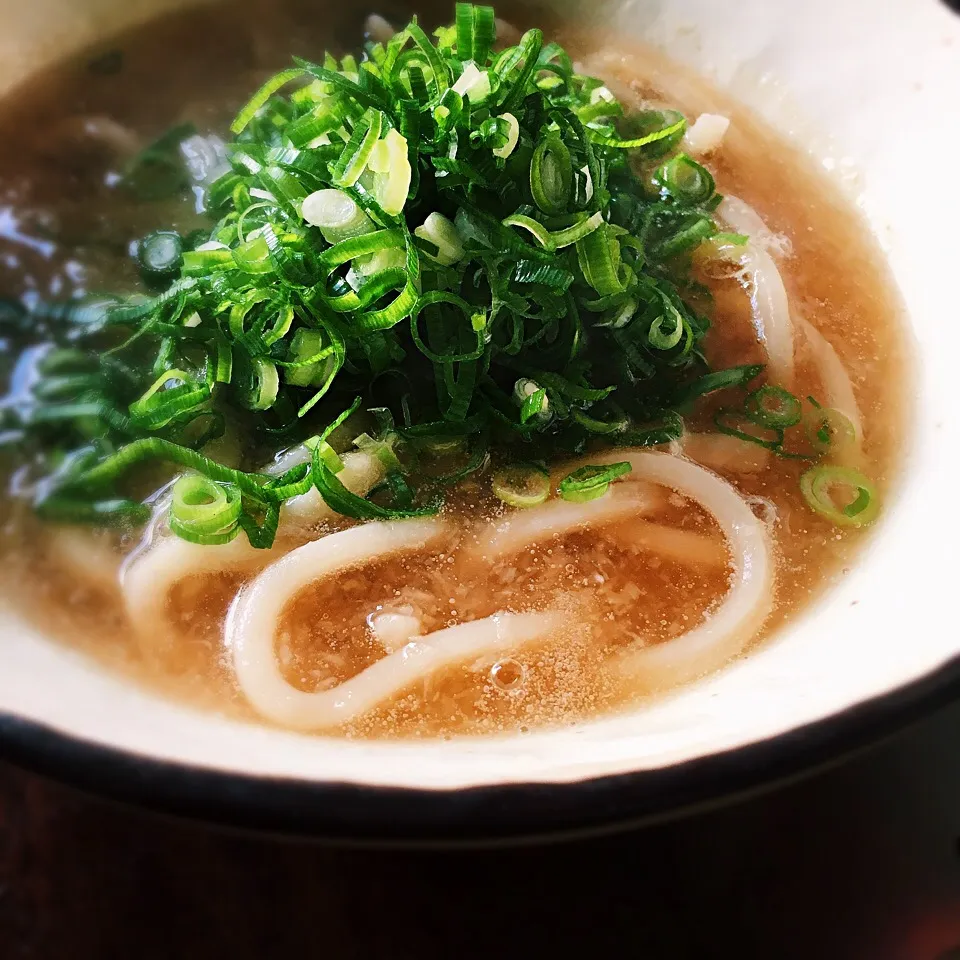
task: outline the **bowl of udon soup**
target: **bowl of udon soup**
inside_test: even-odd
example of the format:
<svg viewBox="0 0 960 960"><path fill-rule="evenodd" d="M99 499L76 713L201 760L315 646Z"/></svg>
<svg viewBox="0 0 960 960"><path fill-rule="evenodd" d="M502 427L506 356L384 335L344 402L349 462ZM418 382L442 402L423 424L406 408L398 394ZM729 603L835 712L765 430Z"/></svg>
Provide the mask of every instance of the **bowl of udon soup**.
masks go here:
<svg viewBox="0 0 960 960"><path fill-rule="evenodd" d="M311 0L4 2L0 113L3 540L0 742L14 760L113 796L224 821L355 838L436 839L544 833L664 815L800 771L888 732L953 694L960 637L954 622L957 328L952 263L958 205L948 169L959 148L960 21L942 4L740 3L736 13L703 0L603 5L356 7Z"/></svg>

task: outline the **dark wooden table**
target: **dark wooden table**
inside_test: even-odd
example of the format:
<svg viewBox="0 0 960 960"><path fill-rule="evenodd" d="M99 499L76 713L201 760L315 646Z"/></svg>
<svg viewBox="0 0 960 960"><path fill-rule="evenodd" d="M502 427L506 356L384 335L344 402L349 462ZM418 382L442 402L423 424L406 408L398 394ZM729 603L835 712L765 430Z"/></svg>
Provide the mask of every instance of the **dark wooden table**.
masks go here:
<svg viewBox="0 0 960 960"><path fill-rule="evenodd" d="M960 706L841 766L771 794L681 821L602 840L506 850L443 853L345 850L231 834L113 806L0 766L0 957L46 960L246 958L459 958L550 957L711 958L926 960L950 956L960 941Z"/></svg>

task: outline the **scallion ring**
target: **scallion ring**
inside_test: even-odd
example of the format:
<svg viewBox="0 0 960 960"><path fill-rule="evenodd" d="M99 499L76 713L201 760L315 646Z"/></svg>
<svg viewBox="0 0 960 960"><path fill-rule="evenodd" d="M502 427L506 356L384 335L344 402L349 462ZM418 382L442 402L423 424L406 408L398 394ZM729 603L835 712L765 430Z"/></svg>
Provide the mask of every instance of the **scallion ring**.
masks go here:
<svg viewBox="0 0 960 960"><path fill-rule="evenodd" d="M242 396L243 403L250 409L256 411L269 409L277 398L279 387L279 377L276 364L264 358L256 358L250 363L247 387Z"/></svg>
<svg viewBox="0 0 960 960"><path fill-rule="evenodd" d="M843 452L855 446L857 441L856 429L848 417L840 411L834 408L817 407L805 418L805 431L809 441L817 453L835 455Z"/></svg>
<svg viewBox="0 0 960 960"><path fill-rule="evenodd" d="M585 280L602 296L607 296L622 293L625 289L620 274L621 259L620 248L617 238L610 234L610 225L603 224L576 242L578 261Z"/></svg>
<svg viewBox="0 0 960 960"><path fill-rule="evenodd" d="M879 514L880 505L876 490L871 481L858 470L834 465L819 465L805 472L800 478L800 487L805 500L814 512L840 526L862 527L873 522ZM835 498L834 491L838 488L843 488L854 494L845 505L840 505Z"/></svg>
<svg viewBox="0 0 960 960"><path fill-rule="evenodd" d="M358 124L331 173L331 180L334 185L340 187L352 187L360 177L367 165L375 146L379 140L385 115L376 110L367 110L362 122Z"/></svg>
<svg viewBox="0 0 960 960"><path fill-rule="evenodd" d="M619 462L603 466L595 466L591 465L580 468L561 480L558 489L561 497L567 501L580 503L595 500L605 495L614 480L631 472L633 466L628 462Z"/></svg>
<svg viewBox="0 0 960 960"><path fill-rule="evenodd" d="M655 175L655 182L660 185L662 192L675 201L685 204L696 206L707 202L714 194L716 187L715 180L708 170L685 154L679 154L662 165Z"/></svg>
<svg viewBox="0 0 960 960"><path fill-rule="evenodd" d="M334 244L376 231L373 221L349 195L340 190L323 189L308 195L302 204L302 216L306 222L318 227L328 243Z"/></svg>
<svg viewBox="0 0 960 960"><path fill-rule="evenodd" d="M566 212L570 201L573 178L573 169L570 151L559 137L549 136L538 144L532 156L530 167L530 188L534 201L541 211L549 215L556 215Z"/></svg>
<svg viewBox="0 0 960 960"><path fill-rule="evenodd" d="M650 346L661 351L673 350L683 338L685 327L684 321L678 310L667 301L666 306L666 312L656 317L650 327L647 337Z"/></svg>
<svg viewBox="0 0 960 960"><path fill-rule="evenodd" d="M163 283L168 282L178 276L183 262L183 242L179 234L173 231L155 231L142 239L137 246L137 259L143 279L149 283Z"/></svg>
<svg viewBox="0 0 960 960"><path fill-rule="evenodd" d="M752 420L746 414L736 410L726 409L719 409L714 416L714 423L720 433L740 439L775 452L779 451L782 447L784 439L784 429L777 427L767 427Z"/></svg>
<svg viewBox="0 0 960 960"><path fill-rule="evenodd" d="M517 508L530 508L541 504L547 500L550 494L550 481L548 472L537 465L520 463L508 466L495 471L492 480L492 490L499 499L509 506Z"/></svg>
<svg viewBox="0 0 960 960"><path fill-rule="evenodd" d="M434 212L428 215L423 224L414 230L414 234L436 247L437 251L434 257L441 265L448 266L458 262L464 258L465 252L463 241L454 223L442 214Z"/></svg>
<svg viewBox="0 0 960 960"><path fill-rule="evenodd" d="M748 418L759 425L770 428L788 428L800 423L802 416L802 406L800 400L784 388L774 385L766 385L761 387L746 398L745 409Z"/></svg>
<svg viewBox="0 0 960 960"><path fill-rule="evenodd" d="M218 483L203 476L191 474L182 477L174 484L169 519L170 529L180 537L194 543L207 545L224 544L234 539L239 531L238 521L242 512L242 504L240 490L232 484Z"/></svg>
<svg viewBox="0 0 960 960"><path fill-rule="evenodd" d="M419 298L410 315L410 326L412 339L421 353L434 363L439 364L463 363L476 360L483 355L485 348L485 326L484 315L456 294L439 291L432 291ZM420 317L428 307L438 307L442 305L455 308L463 317L466 323L445 322L444 317L450 317L449 310L439 310L431 322L429 317L425 317L429 337L446 338L448 350L444 353L427 343L422 337L420 331ZM472 337L473 343L468 350L461 349L462 339L468 342Z"/></svg>

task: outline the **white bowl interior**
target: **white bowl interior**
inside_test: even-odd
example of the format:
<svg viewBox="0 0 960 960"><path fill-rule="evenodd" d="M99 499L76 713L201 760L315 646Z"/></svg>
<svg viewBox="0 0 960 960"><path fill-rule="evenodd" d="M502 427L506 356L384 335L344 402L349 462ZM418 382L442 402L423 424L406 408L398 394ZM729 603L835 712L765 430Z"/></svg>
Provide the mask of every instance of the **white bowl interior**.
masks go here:
<svg viewBox="0 0 960 960"><path fill-rule="evenodd" d="M9 611L0 611L3 663L0 673L0 711L33 720L83 739L152 757L254 775L442 789L517 781L567 782L607 774L659 768L760 741L830 715L922 677L960 653L960 632L954 624L953 577L960 522L951 497L960 462L960 430L953 363L960 350L960 327L954 315L954 238L960 203L950 184L950 165L960 152L960 20L934 0L805 0L740 0L735 13L712 0L630 0L591 7L591 19L649 40L711 77L809 149L843 180L886 250L909 310L921 365L908 468L899 497L859 567L809 613L753 656L647 709L558 731L500 739L395 744L346 742L276 731L189 710L134 688L79 655L44 638ZM0 0L0 92L40 64L158 11L186 5L190 0L35 0L29 5Z"/></svg>

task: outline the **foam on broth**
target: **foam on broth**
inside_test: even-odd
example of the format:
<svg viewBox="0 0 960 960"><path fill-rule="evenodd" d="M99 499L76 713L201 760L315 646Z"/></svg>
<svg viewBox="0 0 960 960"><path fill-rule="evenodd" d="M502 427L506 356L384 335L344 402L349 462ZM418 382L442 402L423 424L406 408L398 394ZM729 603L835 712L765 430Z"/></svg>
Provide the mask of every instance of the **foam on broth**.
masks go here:
<svg viewBox="0 0 960 960"><path fill-rule="evenodd" d="M562 609L566 625L545 642L508 656L444 670L341 731L350 736L418 736L509 732L573 721L636 703L638 694L601 667L630 642L666 642L700 622L726 592L726 569L714 559L723 544L715 524L683 498L664 490L649 518L700 537L701 563L684 562L638 547L628 528L584 532L531 547L490 567L466 557L479 522L503 517L505 507L489 494L488 471L466 481L445 509L462 539L435 553L388 560L303 592L286 610L276 642L286 680L304 690L321 689L353 675L384 655L368 624L377 611L416 613L427 632L506 610ZM258 19L249 0L225 10L217 6L163 20L31 82L8 99L0 123L5 142L19 144L0 158L4 231L0 231L0 290L7 296L63 296L77 289L136 289L128 244L153 228L192 229L198 217L187 204L134 205L111 188L111 173L133 145L146 143L174 123L191 118L202 131L221 130L262 76L284 66L292 52L317 57L326 47L349 49L361 30L360 18L347 11L322 24L305 3L270 4L270 17ZM896 477L904 419L907 360L897 298L874 243L857 216L816 168L743 109L646 49L611 52L610 40L558 29L569 50L610 83L628 106L651 101L672 104L692 117L707 110L733 118L723 150L711 163L721 192L740 195L791 243L793 255L779 261L792 303L833 344L850 375L864 419L864 467L885 499ZM53 635L153 688L206 708L253 717L237 691L222 640L222 619L244 576L225 573L186 582L172 592L167 608L177 635L176 643L146 643L126 620L117 583L121 557L138 547L135 539L43 527L23 507L13 506L4 516L5 591ZM772 530L778 565L775 610L756 642L766 639L848 569L868 534L836 527L809 512L797 487L803 464L775 458L760 472L717 471L777 518ZM708 349L715 364L762 362L742 287L732 280L710 282L715 304ZM798 336L797 396L818 395L822 386L802 336ZM102 55L115 48L124 52L120 74L104 72Z"/></svg>

